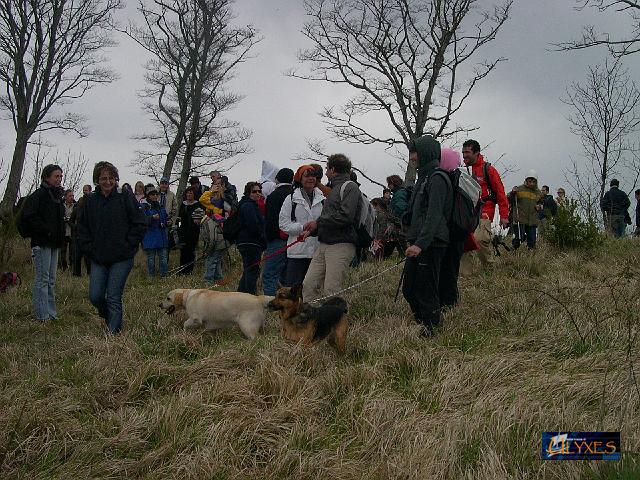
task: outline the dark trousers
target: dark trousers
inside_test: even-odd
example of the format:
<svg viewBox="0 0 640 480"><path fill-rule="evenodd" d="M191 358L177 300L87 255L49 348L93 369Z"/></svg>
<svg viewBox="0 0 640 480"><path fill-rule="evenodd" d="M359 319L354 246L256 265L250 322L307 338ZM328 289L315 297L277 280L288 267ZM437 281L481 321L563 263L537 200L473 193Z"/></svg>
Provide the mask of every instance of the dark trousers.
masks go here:
<svg viewBox="0 0 640 480"><path fill-rule="evenodd" d="M58 262L58 267L65 271L68 267L73 265L74 259L74 242L71 236L64 236L63 243L59 255Z"/></svg>
<svg viewBox="0 0 640 480"><path fill-rule="evenodd" d="M516 235L512 241L512 246L516 249L521 245L519 244L526 242L529 249L535 248L537 237L537 227L530 225L518 224L518 227L516 231Z"/></svg>
<svg viewBox="0 0 640 480"><path fill-rule="evenodd" d="M287 261L285 282L284 286L291 287L302 284L312 259L310 258L288 258Z"/></svg>
<svg viewBox="0 0 640 480"><path fill-rule="evenodd" d="M91 263L88 257L81 252L76 240L74 236L73 240L74 244L73 250L72 273L73 276L82 276L82 261L84 257L85 270L89 276L91 269Z"/></svg>
<svg viewBox="0 0 640 480"><path fill-rule="evenodd" d="M403 294L411 309L416 321L430 331L440 323L441 308L440 297L440 278L443 259L446 253L446 248L440 247L430 247L416 257L408 257L405 261L403 287Z"/></svg>
<svg viewBox="0 0 640 480"><path fill-rule="evenodd" d="M242 258L243 266L243 272L237 291L256 295L257 286L257 282L260 272L260 265L256 263L261 259L262 253L262 248L256 245L240 244L237 247Z"/></svg>
<svg viewBox="0 0 640 480"><path fill-rule="evenodd" d="M184 245L180 250L180 266L187 265L179 273L183 275L187 275L192 273L194 266L195 254L196 244L189 243Z"/></svg>
<svg viewBox="0 0 640 480"><path fill-rule="evenodd" d="M439 282L439 292L441 309L451 308L458 304L459 297L458 282L460 263L464 250L464 242L453 242L447 248L442 261Z"/></svg>

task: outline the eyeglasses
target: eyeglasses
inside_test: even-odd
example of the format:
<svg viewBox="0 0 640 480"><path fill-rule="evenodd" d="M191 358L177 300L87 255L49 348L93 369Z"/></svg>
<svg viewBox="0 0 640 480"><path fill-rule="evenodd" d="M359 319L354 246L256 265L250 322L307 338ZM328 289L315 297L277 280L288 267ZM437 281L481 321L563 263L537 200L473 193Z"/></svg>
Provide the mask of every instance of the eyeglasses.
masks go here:
<svg viewBox="0 0 640 480"><path fill-rule="evenodd" d="M252 190L251 193L260 193L263 191L261 190Z"/></svg>

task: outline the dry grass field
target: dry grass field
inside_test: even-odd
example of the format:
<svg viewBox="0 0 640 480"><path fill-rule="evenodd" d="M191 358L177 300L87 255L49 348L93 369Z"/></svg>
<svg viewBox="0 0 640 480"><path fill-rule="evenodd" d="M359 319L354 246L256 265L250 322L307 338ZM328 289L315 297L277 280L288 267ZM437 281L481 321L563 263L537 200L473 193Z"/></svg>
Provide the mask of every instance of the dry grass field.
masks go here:
<svg viewBox="0 0 640 480"><path fill-rule="evenodd" d="M336 479L640 479L640 242L612 241L593 253L556 253L543 245L533 254L523 250L504 258L494 272L462 280L462 304L446 315L443 330L433 339L420 339L403 300L393 302L400 269L394 270L345 295L350 304L352 321L346 357L340 359L325 342L306 349L280 341L276 319L269 317L264 335L247 342L236 329L213 334L182 330L180 317L165 316L157 306L164 293L176 287L201 287L200 276L149 281L139 265L130 277L125 296L125 330L118 337L105 337L87 297L88 281L60 273L57 289L60 321L42 325L30 317L30 267L26 250L18 248L9 265L22 274L25 283L0 299L0 477L32 479L138 478L229 479L331 478ZM544 462L540 460L542 430L621 430L624 452L621 462ZM352 273L350 284L373 274L383 267L368 263Z"/></svg>

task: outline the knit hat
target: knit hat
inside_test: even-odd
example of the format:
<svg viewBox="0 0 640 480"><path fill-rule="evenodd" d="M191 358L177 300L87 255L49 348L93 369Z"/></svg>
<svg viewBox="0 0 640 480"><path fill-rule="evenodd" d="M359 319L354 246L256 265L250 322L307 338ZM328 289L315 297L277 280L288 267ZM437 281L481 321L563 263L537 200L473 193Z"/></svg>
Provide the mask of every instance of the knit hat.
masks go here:
<svg viewBox="0 0 640 480"><path fill-rule="evenodd" d="M310 165L301 165L297 170L294 176L294 181L299 182L301 182L303 177L304 173L308 171L312 171L315 172L315 168Z"/></svg>
<svg viewBox="0 0 640 480"><path fill-rule="evenodd" d="M148 196L154 194L159 194L158 190L154 188L147 190L146 195Z"/></svg>
<svg viewBox="0 0 640 480"><path fill-rule="evenodd" d="M189 180L189 184L198 183L199 183L199 177L195 176L191 176Z"/></svg>
<svg viewBox="0 0 640 480"><path fill-rule="evenodd" d="M532 169L527 173L527 175L525 178L525 180L529 178L531 178L537 181L538 180L538 176L536 171Z"/></svg>
<svg viewBox="0 0 640 480"><path fill-rule="evenodd" d="M619 187L619 180L618 180L614 178L610 182L610 187Z"/></svg>
<svg viewBox="0 0 640 480"><path fill-rule="evenodd" d="M290 183L292 182L294 177L294 171L288 168L283 168L278 171L278 172L276 176L276 181L279 183Z"/></svg>
<svg viewBox="0 0 640 480"><path fill-rule="evenodd" d="M443 147L441 150L440 168L450 172L458 168L461 164L461 157L459 152L450 148Z"/></svg>
<svg viewBox="0 0 640 480"><path fill-rule="evenodd" d="M168 178L163 176L160 180L159 184L160 183L169 183L169 179Z"/></svg>

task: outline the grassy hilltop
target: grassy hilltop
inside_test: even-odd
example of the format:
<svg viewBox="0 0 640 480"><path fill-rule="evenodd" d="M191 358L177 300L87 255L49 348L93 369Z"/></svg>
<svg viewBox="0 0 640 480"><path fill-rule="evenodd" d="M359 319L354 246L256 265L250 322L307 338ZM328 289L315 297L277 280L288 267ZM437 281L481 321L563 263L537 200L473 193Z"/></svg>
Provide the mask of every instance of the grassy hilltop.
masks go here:
<svg viewBox="0 0 640 480"><path fill-rule="evenodd" d="M352 309L346 356L340 359L325 342L307 349L280 341L276 320L270 315L264 336L247 342L236 329L211 335L182 329L183 318L165 316L157 305L165 293L175 287L201 287L200 276L148 281L140 265L133 272L125 292L125 330L118 337L106 338L87 298L88 280L60 273L57 285L58 322L41 325L30 316L30 268L26 249L18 249L10 266L22 274L24 285L0 299L0 478L50 479L119 478L292 478L381 479L394 478L495 479L640 478L640 243L628 240L608 243L595 253L556 253L543 245L533 254L523 250L503 258L495 272L461 280L462 305L446 315L443 330L434 339L419 338L404 300L394 301L400 267L345 295ZM621 430L625 453L621 462L541 462L539 455L542 430ZM381 265L366 264L352 273L349 284L379 272Z"/></svg>

